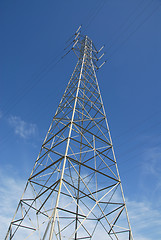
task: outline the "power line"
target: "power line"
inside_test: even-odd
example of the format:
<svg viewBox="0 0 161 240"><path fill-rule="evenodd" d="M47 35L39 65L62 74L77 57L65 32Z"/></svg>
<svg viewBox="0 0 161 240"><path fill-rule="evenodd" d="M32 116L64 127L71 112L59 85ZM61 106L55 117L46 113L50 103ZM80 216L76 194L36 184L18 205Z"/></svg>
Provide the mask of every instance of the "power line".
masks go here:
<svg viewBox="0 0 161 240"><path fill-rule="evenodd" d="M155 127L160 125L161 123L161 122L157 122L159 123L155 124L150 127L148 127L143 130L142 130L138 133L134 135L133 136L133 137L137 137L138 136L142 133L146 132L148 128L149 130L149 128L152 129ZM119 147L123 146L123 144L124 146L126 142L127 143L128 141L128 143L134 140L130 137L131 138L127 140L118 146Z"/></svg>
<svg viewBox="0 0 161 240"><path fill-rule="evenodd" d="M57 65L64 57L64 54L59 60L52 65L52 61L50 62L48 66L43 69L42 70L38 76L39 77L39 76L41 77L37 79L36 78L36 82L27 89L26 88L26 92L22 95L11 105L10 109L9 108L6 114L10 111L9 110L19 102L34 86L36 86L39 81L41 81L44 76L41 76L40 75L44 73L44 75ZM153 14L157 9L158 11L158 7L161 5L159 4L145 20L144 18L144 21L139 25L135 31L133 31L133 33L137 31L136 30L142 26ZM105 2L104 0L104 4L102 4L95 14L91 16L92 19L96 16L104 5L105 3ZM133 34L131 32L130 36ZM87 24L86 29L88 26ZM91 21L90 19L89 23ZM128 36L128 38L126 40L130 37ZM68 52L67 53L68 55Z"/></svg>
<svg viewBox="0 0 161 240"><path fill-rule="evenodd" d="M144 119L138 123L132 126L131 127L120 134L115 137L118 138L119 138L123 136L124 135L125 135L130 132L139 127L151 118L158 114L159 113L161 113L161 109L160 111L157 111L153 113L146 118Z"/></svg>
<svg viewBox="0 0 161 240"><path fill-rule="evenodd" d="M110 43L110 45L107 49L107 50L111 49L111 48L114 44L114 43L118 41L122 35L123 34L127 32L127 29L128 31L130 27L135 23L138 18L139 17L144 14L145 11L147 10L154 0L151 1L143 8L141 12L137 14L133 21L127 25L125 29L123 29L123 30L113 41L111 45ZM140 7L140 4L139 4L136 9L137 11L138 7ZM130 19L130 17L127 18Z"/></svg>
<svg viewBox="0 0 161 240"><path fill-rule="evenodd" d="M45 72L46 68L54 63L62 54L59 53L56 57L55 57L45 66L43 66L41 70L36 74L33 75L35 75L34 78L31 78L25 82L22 88L20 88L17 95L21 95L23 91L27 88L28 88L29 85L33 83L34 80L41 76L42 73ZM15 102L15 95L13 98L12 96L9 100L7 105L3 106L2 105L3 109L5 107L6 109L8 104L9 106L14 100Z"/></svg>
<svg viewBox="0 0 161 240"><path fill-rule="evenodd" d="M60 56L64 51L66 48L65 49L50 61L47 65L48 66L43 67L43 68L37 75L34 79L31 79L28 83L27 81L27 86L26 86L19 90L18 95L19 96L15 98L15 96L9 100L8 106L9 104L9 109L7 109L4 113L4 115L7 115L14 106L26 95L28 95L26 94L37 85L37 83L41 81L45 75L59 63L70 51L66 53L61 57ZM87 23L84 28L84 30L83 32L87 29L91 22L98 14L108 0L104 0L102 4L102 0L99 3L98 7L96 8L96 12L94 8L94 13L91 14ZM71 40L74 35L73 35L65 42L67 43ZM2 106L4 109L4 107L7 108L7 106ZM44 76L40 76L43 74L44 74ZM35 83L32 82L35 81ZM31 86L28 85L31 84Z"/></svg>
<svg viewBox="0 0 161 240"><path fill-rule="evenodd" d="M4 117L9 113L9 110L12 108L26 95L28 94L28 92L36 86L38 82L40 82L46 74L58 64L65 56L69 54L69 53L72 49L72 48L64 54L61 58L59 58L57 62L55 62L53 66L51 64L50 68L48 65L48 69L45 71L44 72L44 76L39 75L41 76L40 77L35 79L36 81L30 86L29 86L23 94L24 95L19 95L19 99L18 97L15 102L10 106L10 109L9 108L7 112L6 110L5 114L3 114L3 118ZM4 137L2 141L0 141L1 146L0 144L1 147L9 138L12 133L13 130L11 129L7 135L5 135L5 139ZM58 95L60 93L57 93L57 97ZM28 115L27 113L26 117ZM41 106L42 108L42 105Z"/></svg>
<svg viewBox="0 0 161 240"><path fill-rule="evenodd" d="M72 48L71 48L62 55L62 53L60 58L60 53L45 66L44 66L34 79L32 79L28 82L25 83L27 83L26 86L21 89L20 88L19 95L16 97L18 98L11 99L11 103L9 107L3 113L3 118L7 116L7 115L10 111L13 108L31 91L45 76L48 72L49 72L63 59L71 52ZM12 133L12 128L7 135L6 134L4 139L0 141L1 146L7 141L9 137ZM60 52L64 52L64 50ZM76 36L74 35L73 35L71 36Z"/></svg>
<svg viewBox="0 0 161 240"><path fill-rule="evenodd" d="M122 41L122 42L112 53L109 57L109 59L113 57L113 55L117 53L121 46L122 47L128 40L137 30L141 28L141 26L145 24L145 22L149 20L152 15L158 10L161 5L161 3L159 4L158 4L148 16L136 27L134 31L133 31L126 37L124 41Z"/></svg>
<svg viewBox="0 0 161 240"><path fill-rule="evenodd" d="M134 151L133 148L130 149L131 148L127 149L129 151L124 152L122 156L121 157L121 158L128 154L137 150L137 147L142 146L142 147L148 143L146 142L141 144L139 143L133 147L135 147ZM154 136L157 137L161 136L161 133L158 134ZM157 144L153 146L157 146L161 144L161 143L159 143ZM132 151L130 150L132 149ZM144 150L144 152L145 152L145 151Z"/></svg>
<svg viewBox="0 0 161 240"><path fill-rule="evenodd" d="M15 95L14 98L10 100L11 103L8 108L3 114L3 116L5 116L9 113L11 109L17 105L24 97L25 96L41 81L45 75L59 63L71 50L71 49L61 57L60 56L65 49L60 53L53 59L44 67L42 69L33 80L32 78L28 83L27 81L27 86L26 86L19 90L18 96L15 99ZM96 8L96 12L94 8L94 11L90 16L88 21L84 28L84 32L86 30L91 23L93 19L97 16L105 4L108 0L104 0L102 4L102 0L101 0ZM6 136L1 143L1 144L5 142L9 138ZM71 40L74 35L73 35L65 42L67 43ZM13 130L9 131L12 132L12 131Z"/></svg>
<svg viewBox="0 0 161 240"><path fill-rule="evenodd" d="M118 51L121 45L122 46L131 36L132 35L149 19L159 8L161 4L160 4L155 7L157 8L154 8L152 12L145 18L143 22L141 22L139 26L123 41L119 47L118 49L117 47ZM151 1L144 7L142 11L138 14L137 15L133 22L132 22L125 28L124 32L131 27L131 26L137 19L139 17L144 13L147 8L151 5L154 0ZM128 17L127 17L125 22L121 25L120 25L119 29L123 27L124 25L131 17L142 4L144 1L144 0L140 2ZM118 40L122 34L121 32L121 34L114 40ZM150 118L148 118L141 123L143 123L147 120ZM159 112L157 112L152 115L154 115ZM95 14L93 17L94 17L97 15ZM136 127L138 125L135 125L135 129ZM126 132L130 132L128 131L130 130L126 131ZM113 45L114 44L110 45L113 46ZM102 6L101 9L103 6L102 4ZM99 8L98 11L99 13ZM116 52L115 50L114 52ZM155 124L154 126L156 126ZM118 137L120 137L119 135Z"/></svg>
<svg viewBox="0 0 161 240"><path fill-rule="evenodd" d="M127 162L136 157L142 155L148 151L146 150L145 150L140 153L138 153L131 157L127 159L120 162L118 162L118 166L119 166L126 163ZM141 165L145 163L142 161L139 162L139 163L135 165L135 169L136 168ZM158 146L161 145L161 143L157 143L159 144L156 144L152 146L153 148ZM127 172L130 170L128 169L124 171L122 172ZM116 158L119 159L123 157L121 157ZM133 170L133 168L130 169Z"/></svg>
<svg viewBox="0 0 161 240"><path fill-rule="evenodd" d="M143 1L139 1L139 3L136 7L135 10L134 8L132 12L131 10L131 13L127 16L123 22L123 23L120 24L118 28L117 26L117 30L111 35L115 35L119 33L117 32L120 32L124 27L130 19L133 14L139 9L140 9L141 6L145 0L141 0ZM113 38L112 36L109 41L108 39L109 44L111 41L112 43ZM115 41L117 38L114 38Z"/></svg>
<svg viewBox="0 0 161 240"><path fill-rule="evenodd" d="M109 0L102 0L104 1L101 0L98 5L98 8L97 6L95 11L94 9L94 13L92 13L90 17L89 18L89 19L84 27L83 33L84 33L94 19L100 12L104 6L107 2Z"/></svg>
<svg viewBox="0 0 161 240"><path fill-rule="evenodd" d="M19 90L19 92L18 96L10 99L11 104L9 104L9 107L5 106L6 110L3 112L3 116L6 116L14 106L15 107L24 97L25 96L46 76L46 74L56 67L59 62L67 55L68 55L72 48L69 50L64 54L60 56L60 53L53 59L51 60L49 64L42 69L41 70L37 75L37 76L32 79L28 82L26 82L26 86ZM63 51L64 53L64 50L60 52L62 53Z"/></svg>

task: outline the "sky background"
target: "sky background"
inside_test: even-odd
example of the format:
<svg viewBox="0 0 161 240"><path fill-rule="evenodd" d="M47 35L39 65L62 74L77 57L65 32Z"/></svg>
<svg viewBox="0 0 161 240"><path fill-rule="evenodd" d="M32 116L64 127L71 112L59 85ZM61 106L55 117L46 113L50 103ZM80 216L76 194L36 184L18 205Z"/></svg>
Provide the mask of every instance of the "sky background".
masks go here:
<svg viewBox="0 0 161 240"><path fill-rule="evenodd" d="M135 240L156 240L161 238L161 30L161 0L67 0L56 1L52 0L30 0L26 1L18 0L0 0L0 77L1 81L0 96L0 239L3 239L15 211L26 182L30 174L44 138L76 63L77 59L72 52L65 57L61 58L66 52L64 48L68 45L67 41L82 23L82 32L90 37L98 49L105 44L105 56L102 62L107 59L106 63L97 73L98 80L103 99L111 133L127 205L130 220Z"/></svg>

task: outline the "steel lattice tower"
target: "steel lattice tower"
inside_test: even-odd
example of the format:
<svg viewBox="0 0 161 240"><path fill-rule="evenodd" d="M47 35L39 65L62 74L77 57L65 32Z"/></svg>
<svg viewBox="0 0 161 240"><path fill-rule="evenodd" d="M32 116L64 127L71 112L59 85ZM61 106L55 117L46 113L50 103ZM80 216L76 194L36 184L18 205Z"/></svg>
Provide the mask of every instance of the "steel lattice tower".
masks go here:
<svg viewBox="0 0 161 240"><path fill-rule="evenodd" d="M115 239L124 240L133 240L131 229L123 192L110 134L105 111L95 71L99 51L97 51L89 37L83 36L77 31L75 35L74 44L72 48L78 57L78 61L48 131L33 169L29 178L13 219L9 227L5 240L9 240L13 239L18 240L27 239L38 240L88 239L95 240Z"/></svg>

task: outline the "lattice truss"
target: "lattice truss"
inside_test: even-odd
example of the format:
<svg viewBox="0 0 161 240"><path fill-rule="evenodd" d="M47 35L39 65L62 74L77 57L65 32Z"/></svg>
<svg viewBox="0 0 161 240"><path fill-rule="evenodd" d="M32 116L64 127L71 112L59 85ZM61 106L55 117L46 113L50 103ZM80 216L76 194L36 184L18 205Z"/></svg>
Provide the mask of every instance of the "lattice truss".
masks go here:
<svg viewBox="0 0 161 240"><path fill-rule="evenodd" d="M73 50L78 57L78 61L51 124L31 174L28 180L23 194L20 200L14 217L10 225L5 240L14 239L18 240L27 239L37 240L52 239L58 240L69 239L90 239L95 240L116 239L131 240L133 239L121 184L105 112L99 88L95 71L97 69L98 52L93 45L91 40L77 32L74 41Z"/></svg>

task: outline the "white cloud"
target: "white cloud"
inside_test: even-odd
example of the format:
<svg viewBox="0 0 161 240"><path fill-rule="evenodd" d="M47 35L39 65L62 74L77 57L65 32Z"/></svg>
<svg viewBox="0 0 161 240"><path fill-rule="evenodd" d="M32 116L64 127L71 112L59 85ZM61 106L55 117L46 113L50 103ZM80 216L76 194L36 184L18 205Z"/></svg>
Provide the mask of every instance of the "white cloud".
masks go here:
<svg viewBox="0 0 161 240"><path fill-rule="evenodd" d="M30 123L28 123L23 120L19 117L15 116L11 116L8 120L9 123L11 127L13 127L15 134L19 135L21 138L26 139L31 137L35 135L36 133L37 128L36 124Z"/></svg>
<svg viewBox="0 0 161 240"><path fill-rule="evenodd" d="M0 220L0 239L4 239L4 238L6 234L10 223L14 214L19 200L23 191L25 182L21 179L16 176L12 177L10 175L12 174L8 172L10 171L5 170L5 171L0 169L0 213L1 213Z"/></svg>
<svg viewBox="0 0 161 240"><path fill-rule="evenodd" d="M127 201L128 208L128 212L130 217L130 221L135 240L148 240L159 239L159 237L161 234L161 212L153 207L153 204L147 201L142 202L134 201Z"/></svg>
<svg viewBox="0 0 161 240"><path fill-rule="evenodd" d="M153 148L148 148L146 151L146 152L144 156L145 159L144 164L144 174L145 174L149 175L147 174L154 175L160 177L161 175L161 170L159 166L159 168L157 167L160 162L161 158L161 148L159 147L151 147Z"/></svg>
<svg viewBox="0 0 161 240"><path fill-rule="evenodd" d="M147 194L149 199L155 203L155 206L160 207L161 205L161 193L160 195L161 189L161 148L157 146L153 147L149 147L146 151L144 155L144 158L142 166L142 184L141 182L142 187L142 191ZM157 198L157 202L156 200Z"/></svg>
<svg viewBox="0 0 161 240"><path fill-rule="evenodd" d="M154 208L153 203L150 203L148 200L144 201L134 201L127 200L127 206L133 233L135 240L148 240L159 239L161 234L161 211ZM9 170L7 169L2 171L0 168L0 183L1 181L0 188L0 211L1 215L0 220L0 239L4 239L6 233L10 222L11 222L12 218L17 206L19 200L24 189L25 184L26 180L21 178L14 173L13 169ZM105 238L100 234L99 240L104 240ZM11 175L11 170L13 172ZM93 238L96 239L98 238Z"/></svg>

